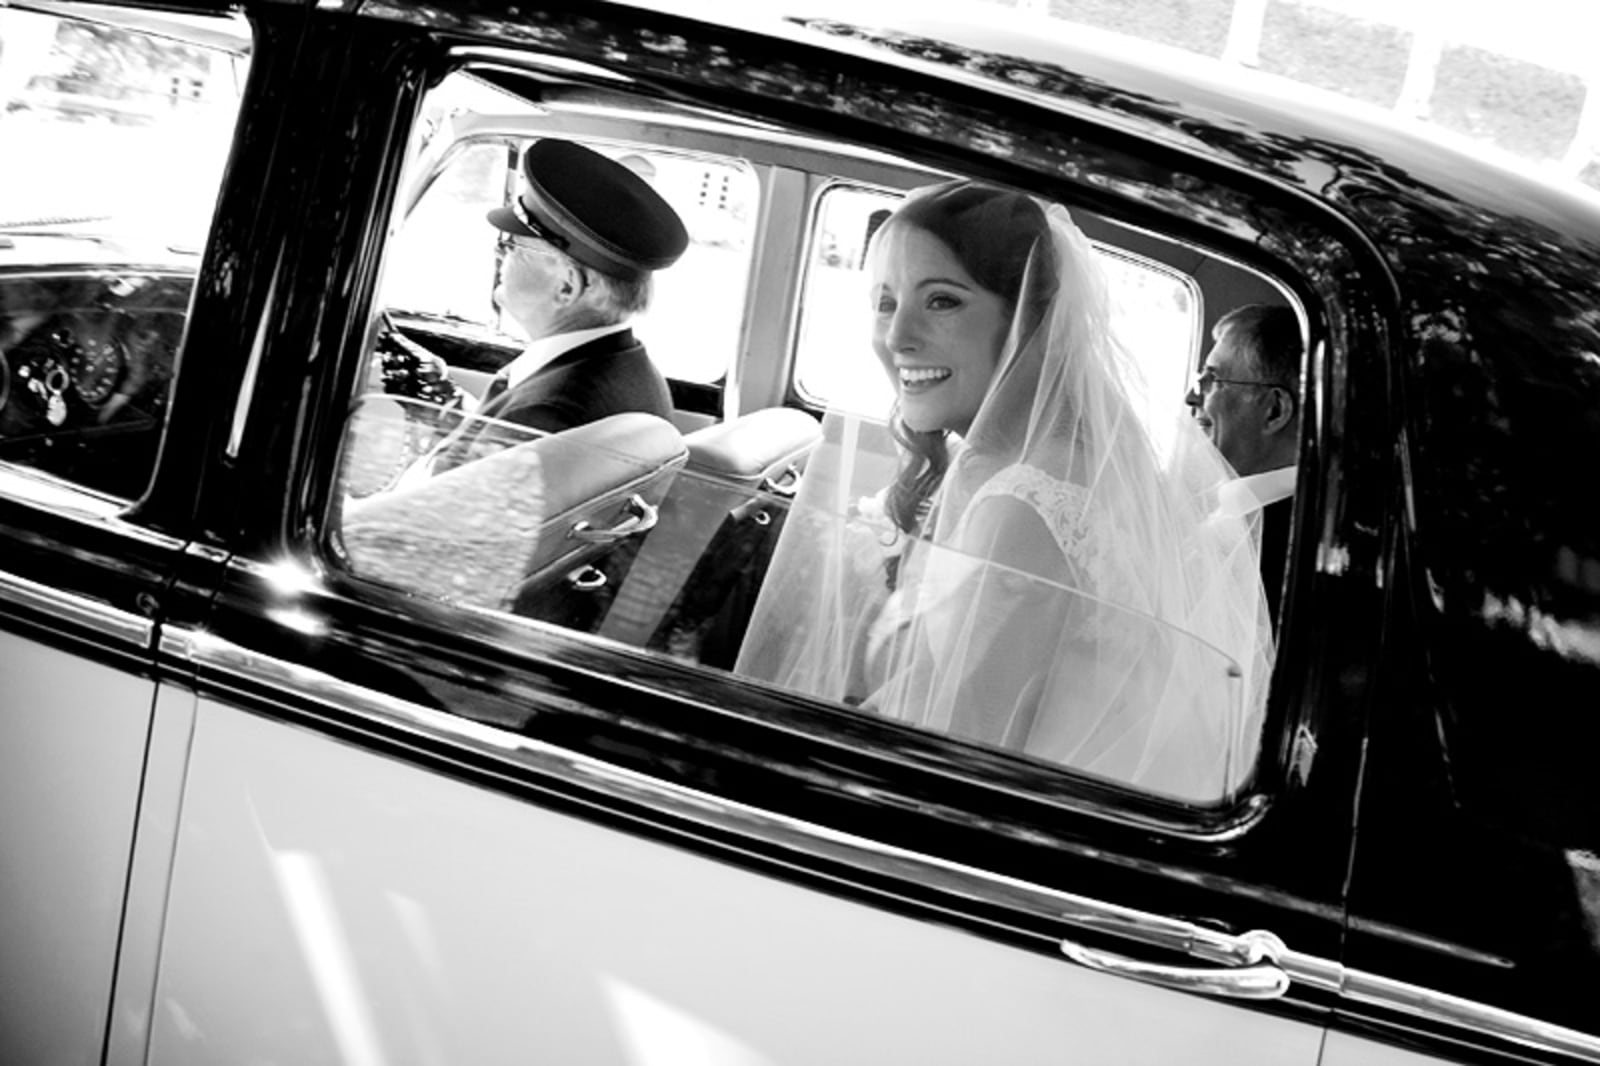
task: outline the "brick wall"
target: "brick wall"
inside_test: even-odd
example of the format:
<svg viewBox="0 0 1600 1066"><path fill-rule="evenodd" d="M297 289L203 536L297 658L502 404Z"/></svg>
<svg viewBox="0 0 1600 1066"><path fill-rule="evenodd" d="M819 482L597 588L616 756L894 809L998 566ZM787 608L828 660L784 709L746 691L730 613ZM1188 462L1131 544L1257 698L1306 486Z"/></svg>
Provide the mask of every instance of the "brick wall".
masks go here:
<svg viewBox="0 0 1600 1066"><path fill-rule="evenodd" d="M1600 104L1592 104L1586 129L1584 111L1591 94L1600 93L1600 40L1588 71L1582 73L1495 51L1481 42L1453 40L1455 7L1439 3L1425 19L1415 15L1419 8L1397 8L1409 24L1349 13L1352 5L1334 0L999 0L1026 9L1230 61L1239 61L1378 106L1412 114L1600 189ZM1520 11L1507 0L1508 17L1547 18L1538 33L1588 35L1593 28L1577 21L1563 25L1558 14ZM1236 19L1256 20L1239 39L1254 44L1254 54L1238 55L1238 41L1228 47Z"/></svg>

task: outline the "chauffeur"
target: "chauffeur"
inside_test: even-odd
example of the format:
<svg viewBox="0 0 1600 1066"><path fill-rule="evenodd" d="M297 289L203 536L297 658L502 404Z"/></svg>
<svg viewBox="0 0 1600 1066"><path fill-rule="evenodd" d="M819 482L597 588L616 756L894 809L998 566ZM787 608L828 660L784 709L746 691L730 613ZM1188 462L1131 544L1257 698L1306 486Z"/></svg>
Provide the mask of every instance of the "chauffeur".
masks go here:
<svg viewBox="0 0 1600 1066"><path fill-rule="evenodd" d="M481 416L553 432L622 412L640 411L670 418L672 406L666 383L629 327L630 319L648 305L653 272L673 264L687 247L687 233L679 217L645 180L623 165L576 144L558 139L541 139L523 157L524 187L512 205L491 210L487 219L502 232L504 255L494 301L526 331L532 343L494 377L477 412Z"/></svg>

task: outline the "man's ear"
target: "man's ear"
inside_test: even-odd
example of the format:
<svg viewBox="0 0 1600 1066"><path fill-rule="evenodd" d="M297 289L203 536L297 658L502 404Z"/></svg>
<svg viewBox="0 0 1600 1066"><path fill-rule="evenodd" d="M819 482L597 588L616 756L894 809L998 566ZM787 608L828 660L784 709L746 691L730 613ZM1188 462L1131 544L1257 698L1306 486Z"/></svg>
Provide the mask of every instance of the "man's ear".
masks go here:
<svg viewBox="0 0 1600 1066"><path fill-rule="evenodd" d="M1274 434L1292 427L1295 423L1298 412L1297 398L1286 389L1279 387L1272 387L1269 391L1270 398L1262 428L1264 434Z"/></svg>
<svg viewBox="0 0 1600 1066"><path fill-rule="evenodd" d="M563 261L553 294L556 302L562 308L570 307L581 297L585 288L585 280L579 267L571 262Z"/></svg>

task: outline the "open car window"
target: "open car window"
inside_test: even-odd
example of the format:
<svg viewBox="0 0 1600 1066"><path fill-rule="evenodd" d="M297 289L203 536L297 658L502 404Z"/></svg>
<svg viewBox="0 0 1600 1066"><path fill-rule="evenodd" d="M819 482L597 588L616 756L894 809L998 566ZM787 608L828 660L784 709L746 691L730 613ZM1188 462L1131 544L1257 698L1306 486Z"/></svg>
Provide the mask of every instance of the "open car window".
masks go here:
<svg viewBox="0 0 1600 1066"><path fill-rule="evenodd" d="M522 152L551 125L539 110L462 72L449 76L429 98L424 113L424 137L410 176L421 193L407 215L397 223L396 238L388 256L382 302L388 312L417 331L432 329L484 343L520 348L527 334L492 298L500 267L494 231L484 220L489 209L505 206L516 193ZM752 167L738 156L675 148L644 118L618 121L563 135L624 164L651 184L674 207L690 233L690 245L679 262L656 278L650 307L637 317L639 331L649 337L652 356L669 379L704 385L723 379L735 361L745 310L761 186ZM699 298L710 291L720 296L714 303Z"/></svg>
<svg viewBox="0 0 1600 1066"><path fill-rule="evenodd" d="M174 362L231 139L248 56L249 30L242 20L85 7L80 17L5 9L6 48L0 62L0 266L0 459L123 499L139 496L150 477L170 392Z"/></svg>
<svg viewBox="0 0 1600 1066"><path fill-rule="evenodd" d="M1009 468L961 488L1022 506L1035 546L1017 555L973 540L965 520L934 530L957 506L931 487L912 525L888 517L907 443L890 430L898 391L939 389L950 367L885 371L883 294L869 290L868 252L878 228L912 188L943 179L942 172L834 143L695 114L685 119L611 89L564 116L456 113L429 134L457 139L422 152L436 161L414 208L394 224L362 389L346 431L333 550L351 576L436 603L625 645L735 684L757 685L812 700L819 714L865 715L981 745L1149 795L1207 807L1228 802L1248 783L1259 751L1270 653L1248 518L1191 519L1178 546L1125 526L1133 496L1191 476L1195 432L1183 400L1208 317L1268 286L1217 258L1210 273L1244 284L1215 284L1209 313L1196 277L1157 257L1199 258L1173 241L1085 213L1059 212L1105 282L1107 346L1117 366L1114 469L1146 487L1109 491L1045 452L1039 469ZM507 401L571 371L602 337L552 349L512 327L536 292L593 283L544 238L507 243L487 213L523 201L522 153L547 135L571 139L640 176L685 222L689 245L678 261L654 272L648 308L625 319L625 336L671 383L676 409L645 405L547 423ZM1146 542L1169 549L1168 558L1248 558L1226 618L1171 605L1172 589L1147 596L1148 574L1128 562ZM683 418L682 387L724 378L731 391L710 421ZM1219 506L1199 482L1172 491L1188 511ZM984 446L950 435L952 480ZM1021 418L1051 391L1022 379Z"/></svg>

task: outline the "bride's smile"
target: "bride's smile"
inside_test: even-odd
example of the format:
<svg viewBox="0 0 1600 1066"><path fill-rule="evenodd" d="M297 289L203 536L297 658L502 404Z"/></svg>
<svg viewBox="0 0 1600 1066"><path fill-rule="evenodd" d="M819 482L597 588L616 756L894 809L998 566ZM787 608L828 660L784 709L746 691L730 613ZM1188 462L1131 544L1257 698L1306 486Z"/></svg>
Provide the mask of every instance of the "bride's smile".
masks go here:
<svg viewBox="0 0 1600 1066"><path fill-rule="evenodd" d="M952 371L946 367L919 368L915 367L899 367L900 387L906 391L919 391L941 383L952 375Z"/></svg>
<svg viewBox="0 0 1600 1066"><path fill-rule="evenodd" d="M923 432L946 430L965 435L983 401L996 368L1012 312L1007 300L979 284L944 243L915 226L887 228L874 248L870 261L874 315L873 345L878 358L893 371L899 394L901 418L909 428Z"/></svg>

